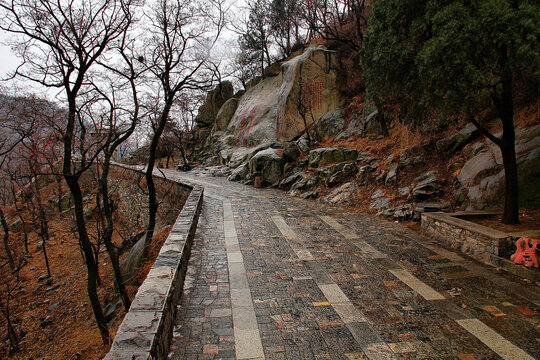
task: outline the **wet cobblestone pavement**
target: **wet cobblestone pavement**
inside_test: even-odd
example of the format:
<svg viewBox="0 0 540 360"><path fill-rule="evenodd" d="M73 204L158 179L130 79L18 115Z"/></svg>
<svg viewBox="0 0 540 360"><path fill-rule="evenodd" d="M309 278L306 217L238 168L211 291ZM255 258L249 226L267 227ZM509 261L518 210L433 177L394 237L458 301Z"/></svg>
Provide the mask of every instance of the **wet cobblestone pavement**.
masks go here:
<svg viewBox="0 0 540 360"><path fill-rule="evenodd" d="M198 177L165 170L166 176L205 186L205 198L189 265L184 294L179 305L169 359L533 359L540 359L540 288L518 278L466 259L462 255L450 252L397 224L372 218L341 208L328 206L312 201L293 198L280 190L252 188L220 178Z"/></svg>

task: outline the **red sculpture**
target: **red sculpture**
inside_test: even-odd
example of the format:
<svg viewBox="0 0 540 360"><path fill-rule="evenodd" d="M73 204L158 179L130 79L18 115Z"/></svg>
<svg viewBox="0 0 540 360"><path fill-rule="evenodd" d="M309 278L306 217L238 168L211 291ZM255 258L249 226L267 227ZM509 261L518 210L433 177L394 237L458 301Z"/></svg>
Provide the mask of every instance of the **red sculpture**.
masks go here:
<svg viewBox="0 0 540 360"><path fill-rule="evenodd" d="M518 264L523 264L527 267L534 267L538 268L540 263L540 240L521 237L516 243L517 249L515 253L511 256L511 260Z"/></svg>

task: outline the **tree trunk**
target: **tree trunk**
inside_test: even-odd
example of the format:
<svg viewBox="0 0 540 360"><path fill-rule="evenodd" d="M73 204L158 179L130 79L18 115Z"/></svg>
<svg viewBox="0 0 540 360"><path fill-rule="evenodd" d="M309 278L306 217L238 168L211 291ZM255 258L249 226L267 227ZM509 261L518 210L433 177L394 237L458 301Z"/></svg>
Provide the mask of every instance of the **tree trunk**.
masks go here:
<svg viewBox="0 0 540 360"><path fill-rule="evenodd" d="M46 264L47 274L50 279L51 275L51 274L46 247L48 242L49 242L49 234L48 225L45 212L41 205L41 204L38 205L39 209L40 229L40 236L42 239L42 245L45 263Z"/></svg>
<svg viewBox="0 0 540 360"><path fill-rule="evenodd" d="M376 105L378 113L377 115L377 119L381 127L381 131L383 136L388 137L389 135L388 125L387 122L382 105L378 102L374 105Z"/></svg>
<svg viewBox="0 0 540 360"><path fill-rule="evenodd" d="M501 117L503 128L502 140L499 146L502 153L504 170L505 170L505 202L502 222L505 224L519 224L519 200L518 177L515 144L515 133L514 120L512 74L510 70L505 67L507 62L507 50L504 46L501 50L501 61L504 71L501 79L502 89L500 99L495 101L495 104Z"/></svg>
<svg viewBox="0 0 540 360"><path fill-rule="evenodd" d="M167 94L167 98L152 139L149 149L149 154L147 168L145 174L145 178L147 183L148 193L148 204L149 212L144 244L143 254L141 258L141 263L146 262L150 245L151 244L156 223L156 217L158 206L156 195L156 189L153 177L153 169L155 164L157 147L158 147L159 140L162 134L174 99L173 94Z"/></svg>
<svg viewBox="0 0 540 360"><path fill-rule="evenodd" d="M10 318L8 318L7 323L9 342L10 340L10 353L16 353L20 351L18 335L17 334Z"/></svg>
<svg viewBox="0 0 540 360"><path fill-rule="evenodd" d="M499 146L502 154L505 177L505 199L502 223L505 224L519 224L519 193L518 174L515 145L515 131L513 121L513 108L506 108L501 114L501 117L503 124L502 146Z"/></svg>
<svg viewBox="0 0 540 360"><path fill-rule="evenodd" d="M10 354L16 353L20 351L19 342L19 337L14 327L11 319L10 308L10 300L12 289L8 287L7 292L8 292L6 300L6 304L2 303L2 313L6 321L7 333L10 345Z"/></svg>
<svg viewBox="0 0 540 360"><path fill-rule="evenodd" d="M62 211L62 206L61 202L62 196L62 184L61 182L62 180L60 176L56 176L57 188L57 208L59 213L63 212Z"/></svg>
<svg viewBox="0 0 540 360"><path fill-rule="evenodd" d="M29 252L28 235L28 231L26 223L21 213L21 211L16 205L16 209L18 213L18 216L21 222L21 227L23 231L23 239L25 251L26 254L30 253Z"/></svg>
<svg viewBox="0 0 540 360"><path fill-rule="evenodd" d="M9 244L9 228L6 221L3 210L4 209L0 209L0 220L3 230L4 234L3 241L4 247L9 264L12 270L15 270L15 265L12 253Z"/></svg>
<svg viewBox="0 0 540 360"><path fill-rule="evenodd" d="M505 224L519 224L519 200L518 177L517 164L514 144L505 146L504 151L502 148L503 161L505 176L505 199L502 223Z"/></svg>
<svg viewBox="0 0 540 360"><path fill-rule="evenodd" d="M178 148L182 157L184 165L187 165L188 163L185 152L184 148L182 147L182 143L181 146Z"/></svg>
<svg viewBox="0 0 540 360"><path fill-rule="evenodd" d="M18 206L17 202L17 198L15 190L14 185L11 186L11 191L13 199L13 203L17 212L17 214L21 222L21 225L23 232L24 245L26 254L30 253L29 252L28 243L28 230L23 216L22 215L22 209Z"/></svg>
<svg viewBox="0 0 540 360"><path fill-rule="evenodd" d="M93 248L88 235L84 218L83 201L82 193L76 176L70 175L64 175L66 181L73 196L76 225L79 236L79 243L82 249L88 275L87 282L87 290L93 312L102 338L103 343L108 345L110 342L110 336L106 320L103 313L97 292L98 265L94 257Z"/></svg>
<svg viewBox="0 0 540 360"><path fill-rule="evenodd" d="M108 189L108 177L110 166L111 153L106 153L103 161L101 177L99 180L99 192L101 193L103 208L105 215L105 221L103 239L106 248L110 258L119 292L126 312L130 309L131 303L124 281L119 262L119 256L117 250L112 242L112 238L114 225L113 216L113 204L109 198Z"/></svg>
<svg viewBox="0 0 540 360"><path fill-rule="evenodd" d="M49 264L46 246L49 241L49 230L45 210L42 205L41 198L40 190L38 186L37 176L34 185L34 194L36 201L38 215L38 219L40 227L40 231L39 235L42 240L42 246L44 258L46 266L47 272L48 277L51 277L50 267Z"/></svg>

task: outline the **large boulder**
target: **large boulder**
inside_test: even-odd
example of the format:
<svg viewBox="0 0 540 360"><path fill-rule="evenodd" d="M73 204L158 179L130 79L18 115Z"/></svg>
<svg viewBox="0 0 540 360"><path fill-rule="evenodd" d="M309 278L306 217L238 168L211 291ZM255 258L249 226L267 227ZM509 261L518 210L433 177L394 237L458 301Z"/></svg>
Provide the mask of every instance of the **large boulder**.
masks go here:
<svg viewBox="0 0 540 360"><path fill-rule="evenodd" d="M234 89L232 83L228 81L225 81L217 85L215 89L208 92L205 102L201 106L198 111L197 118L196 116L195 121L200 128L211 127L215 121L217 115L224 103L232 97L234 93Z"/></svg>
<svg viewBox="0 0 540 360"><path fill-rule="evenodd" d="M232 149L230 156L228 160L228 165L234 168L238 166L243 163L247 163L253 156L259 152L268 148L273 144L270 143L265 143L253 148L240 147Z"/></svg>
<svg viewBox="0 0 540 360"><path fill-rule="evenodd" d="M339 133L345 128L344 111L340 109L336 109L328 112L322 116L317 120L313 126L310 131L310 136L312 140L321 141L335 136Z"/></svg>
<svg viewBox="0 0 540 360"><path fill-rule="evenodd" d="M425 158L429 151L426 144L418 144L420 145L415 145L408 148L404 149L400 152L399 161L399 168L409 171L416 170L426 164Z"/></svg>
<svg viewBox="0 0 540 360"><path fill-rule="evenodd" d="M469 207L473 209L482 209L488 207L500 207L504 201L504 170L501 150L494 144L489 142L483 147L477 147L481 150L468 161L464 165L457 177L458 182L466 192L469 202ZM540 208L540 126L533 127L516 131L516 145L518 172L519 199L521 207Z"/></svg>
<svg viewBox="0 0 540 360"><path fill-rule="evenodd" d="M123 279L130 279L134 277L137 272L139 266L142 258L144 247L145 238L144 233L137 234L137 239L133 240L134 244L126 256L122 261L120 265L122 275Z"/></svg>
<svg viewBox="0 0 540 360"><path fill-rule="evenodd" d="M474 125L470 124L458 132L448 137L441 139L436 144L437 151L446 155L451 155L460 150L464 148L473 138L479 134L479 130Z"/></svg>
<svg viewBox="0 0 540 360"><path fill-rule="evenodd" d="M352 182L348 182L335 189L329 194L324 198L324 201L332 204L348 204L354 201L356 197L356 194L358 190L357 186Z"/></svg>
<svg viewBox="0 0 540 360"><path fill-rule="evenodd" d="M222 136L232 135L236 141L236 146L254 147L264 142L289 141L297 138L305 131L306 125L309 127L324 114L339 107L339 98L337 80L338 63L336 54L321 47L312 47L305 50L302 54L282 63L278 75L265 78L250 88L246 92L239 100L236 110ZM299 103L307 106L308 113L303 116L299 110Z"/></svg>
<svg viewBox="0 0 540 360"><path fill-rule="evenodd" d="M497 173L502 169L503 165L502 157L500 151L496 145L493 145L480 152L468 161L464 165L457 177L458 181L463 187L467 187L479 184L482 179L486 177L491 176Z"/></svg>
<svg viewBox="0 0 540 360"><path fill-rule="evenodd" d="M254 177L260 176L264 186L265 185L269 185L274 186L278 185L283 176L284 161L277 149L269 148L259 152L253 156L249 162L249 174Z"/></svg>
<svg viewBox="0 0 540 360"><path fill-rule="evenodd" d="M323 167L332 164L350 161L355 161L358 157L358 151L349 149L332 147L330 148L321 148L310 151L308 158L308 163L310 168L314 168Z"/></svg>
<svg viewBox="0 0 540 360"><path fill-rule="evenodd" d="M235 98L231 98L226 101L220 109L216 116L214 128L215 131L222 131L226 129L229 123L233 116L239 101Z"/></svg>
<svg viewBox="0 0 540 360"><path fill-rule="evenodd" d="M236 168L232 170L231 174L228 176L228 180L231 181L239 181L245 179L249 172L249 167L245 164L241 164L243 165L240 165Z"/></svg>

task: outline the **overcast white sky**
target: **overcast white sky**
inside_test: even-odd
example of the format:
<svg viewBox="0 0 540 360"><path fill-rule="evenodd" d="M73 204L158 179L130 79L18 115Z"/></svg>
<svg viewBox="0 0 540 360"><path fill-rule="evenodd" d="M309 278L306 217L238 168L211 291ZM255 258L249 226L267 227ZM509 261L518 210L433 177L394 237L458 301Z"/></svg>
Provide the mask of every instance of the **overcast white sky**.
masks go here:
<svg viewBox="0 0 540 360"><path fill-rule="evenodd" d="M8 78L16 69L19 64L20 66L20 61L16 55L12 52L10 48L6 43L11 35L0 29L0 79L3 80ZM51 99L55 97L57 91L48 90L32 82L20 79L12 80L7 81L0 81L0 87L5 89L9 92L10 89L18 88L17 89L16 93L20 94L20 91L37 94L37 95Z"/></svg>
<svg viewBox="0 0 540 360"><path fill-rule="evenodd" d="M10 48L6 43L11 35L0 29L0 79L5 79L20 65L20 61L16 55L14 55ZM221 35L220 40L214 50L215 56L222 57L233 57L235 52L237 35L232 31L225 28ZM15 83L18 89L22 89L26 92L38 93L51 99L55 96L57 90L53 92L52 90L46 91L38 85L29 81L19 80L0 81L0 87L8 89L12 88ZM245 13L245 0L233 0L228 3L232 5L228 10L228 17L230 22L237 22L242 18Z"/></svg>
<svg viewBox="0 0 540 360"><path fill-rule="evenodd" d="M0 30L0 65L1 63L0 72L0 78L5 78L8 73L14 71L19 63L15 55L12 53L10 48L5 43L9 35L2 30Z"/></svg>

